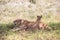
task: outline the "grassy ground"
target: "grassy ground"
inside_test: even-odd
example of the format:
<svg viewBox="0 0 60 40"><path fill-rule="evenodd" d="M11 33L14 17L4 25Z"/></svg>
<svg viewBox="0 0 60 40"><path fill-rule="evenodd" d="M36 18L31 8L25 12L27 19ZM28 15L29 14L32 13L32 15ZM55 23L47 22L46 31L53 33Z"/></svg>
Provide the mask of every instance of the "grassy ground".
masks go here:
<svg viewBox="0 0 60 40"><path fill-rule="evenodd" d="M60 17L59 19L60 16L53 16L49 14L45 16L44 14L42 20L43 22L48 24L48 26L49 26L53 29L51 31L45 30L41 30L27 31L17 31L15 32L11 31L11 30L13 26L12 22L14 22L12 21L18 18L27 19L25 20L29 20L32 21L30 20L35 21L36 20L36 16L38 16L33 14L28 14L28 17L27 15L23 13L22 16L23 15L22 17L18 17L22 15L19 15L18 14L13 16L14 15L9 16L8 14L7 16L1 15L0 18L1 16L0 20L1 18L0 23L0 40L60 40L60 35L59 37L60 33ZM33 15L33 16L32 17L32 15Z"/></svg>
<svg viewBox="0 0 60 40"><path fill-rule="evenodd" d="M53 22L49 23L49 25L53 30L50 31L46 30L41 30L29 31L16 31L14 32L9 30L11 30L11 26L12 27L14 26L11 24L0 24L0 40L60 40L60 35L59 37L60 33L60 23L51 23Z"/></svg>
<svg viewBox="0 0 60 40"><path fill-rule="evenodd" d="M51 31L46 30L42 30L28 31L15 31L17 32L10 31L13 26L12 24L13 20L18 19L24 19L32 21L35 21L36 20L36 16L41 14L36 14L35 16L35 13L31 13L31 14L23 12L22 11L23 14L18 13L20 14L16 13L18 14L5 14L7 15L1 14L0 17L0 40L60 40L60 35L59 37L60 33L60 16L59 15L57 16L53 16L52 14L50 15L49 13L45 15L43 14L42 13L43 17L42 20L43 22L48 24L52 29ZM29 11L28 10L28 12L29 12Z"/></svg>
<svg viewBox="0 0 60 40"><path fill-rule="evenodd" d="M26 3L24 3L24 0L23 0L22 5L19 4L21 4L19 0L15 1L17 0L9 0L11 1L7 0L1 0L0 3L0 40L60 40L60 2L57 0L58 1L54 0L41 0L37 1L37 4L33 4L31 3L32 4ZM11 30L13 26L12 22L16 19L24 19L32 21L35 21L36 19L37 14L38 15L42 15L43 16L42 20L43 22L48 24L48 26L49 26L53 29L51 31L45 30L41 30L27 31L14 31L16 32L11 31ZM6 1L6 2L5 3L5 1ZM26 7L25 8L25 6L26 6Z"/></svg>

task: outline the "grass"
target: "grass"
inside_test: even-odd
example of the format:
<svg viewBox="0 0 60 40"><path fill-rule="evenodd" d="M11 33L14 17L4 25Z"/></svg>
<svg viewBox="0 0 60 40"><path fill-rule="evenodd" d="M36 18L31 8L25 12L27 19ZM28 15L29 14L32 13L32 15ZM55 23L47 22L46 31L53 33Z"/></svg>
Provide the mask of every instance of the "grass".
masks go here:
<svg viewBox="0 0 60 40"><path fill-rule="evenodd" d="M60 17L59 19L60 16L55 18L55 17L49 14L50 15L45 15L44 17L44 14L42 20L43 22L48 24L48 26L49 26L53 29L51 31L45 30L41 30L27 31L16 31L14 32L10 30L14 27L12 21L18 18L26 19L30 20L34 20L35 22L36 18L36 15L32 14L27 14L27 15L23 13L22 15L21 13L22 16L20 18L20 14L16 14L18 15L16 15L12 17L7 15L9 17L6 17L7 16L2 17L1 19L0 28L0 40L60 40L60 35L59 37L60 33ZM4 21L4 17L5 17L5 19ZM40 15L40 14L39 13L39 15ZM31 17L31 15L32 15L32 16ZM53 20L53 21L52 22L52 20Z"/></svg>
<svg viewBox="0 0 60 40"><path fill-rule="evenodd" d="M45 13L46 9L45 11L43 7L42 8L38 5L37 4L37 8L32 8L34 7L29 8L21 7L14 7L7 5L5 5L6 8L5 9L3 8L5 11L2 10L1 14L0 12L0 40L60 40L60 35L59 37L60 33L60 16L57 12L57 16L53 15L56 13L53 14L52 12L54 11L47 11L47 13ZM27 31L16 31L14 32L10 30L14 27L12 23L9 23L16 19L25 19L33 21L37 20L36 19L37 14L38 15L43 15L42 21L48 24L52 29L51 31L45 30L41 30ZM51 7L49 6L47 9L48 9Z"/></svg>
<svg viewBox="0 0 60 40"><path fill-rule="evenodd" d="M2 6L0 7L1 10L0 10L0 40L60 40L60 7L59 7L59 2L58 2L58 5L55 4L54 2L57 2L53 0L53 1L51 1L52 3L50 3L50 1L46 0L43 1L41 4L43 3L43 5L41 5L39 4L40 2L38 3L38 1L37 2L37 4L34 7L33 5L29 5L30 6L30 8L24 7L24 5L23 6L18 6L20 2L18 2L18 0L17 1L16 0L15 1L13 0L13 1L8 1L6 0L6 2L2 0L1 0L1 5L0 6ZM15 32L11 31L12 28L14 27L13 24L9 22L13 22L13 20L15 20L15 19L27 19L27 20L35 21L36 20L36 17L37 15L43 15L42 21L45 23L47 23L52 28L52 31L48 31L48 30L34 30L34 31L15 31ZM12 4L12 2L14 3L17 3L18 5L16 5L14 6L14 4ZM44 3L45 3L45 6L44 6ZM11 2L11 4L9 4ZM8 4L7 6L6 4ZM4 4L4 3L6 3ZM47 4L47 3L49 3ZM56 6L58 6L56 7ZM50 10L50 9L52 9ZM55 9L57 9L55 10ZM40 0L41 1L41 0ZM45 2L46 1L46 2ZM44 2L44 3L43 2ZM24 3L23 3L24 4ZM12 5L11 5L12 4Z"/></svg>
<svg viewBox="0 0 60 40"><path fill-rule="evenodd" d="M49 26L52 26L50 27L54 29L51 31L45 30L41 30L29 31L14 31L16 32L10 31L12 29L13 25L11 24L0 24L0 31L1 29L0 34L0 40L60 40L60 35L59 37L60 33L60 23L49 23Z"/></svg>
<svg viewBox="0 0 60 40"><path fill-rule="evenodd" d="M49 26L53 28L55 30L60 30L60 23L50 23Z"/></svg>

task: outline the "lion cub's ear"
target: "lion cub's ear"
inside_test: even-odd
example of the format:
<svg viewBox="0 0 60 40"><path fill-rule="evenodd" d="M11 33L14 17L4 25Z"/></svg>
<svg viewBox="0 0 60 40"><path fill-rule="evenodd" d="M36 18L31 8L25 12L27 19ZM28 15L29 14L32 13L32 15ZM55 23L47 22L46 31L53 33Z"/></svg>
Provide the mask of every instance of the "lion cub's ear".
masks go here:
<svg viewBox="0 0 60 40"><path fill-rule="evenodd" d="M42 14L41 16L37 16L37 18L42 18Z"/></svg>

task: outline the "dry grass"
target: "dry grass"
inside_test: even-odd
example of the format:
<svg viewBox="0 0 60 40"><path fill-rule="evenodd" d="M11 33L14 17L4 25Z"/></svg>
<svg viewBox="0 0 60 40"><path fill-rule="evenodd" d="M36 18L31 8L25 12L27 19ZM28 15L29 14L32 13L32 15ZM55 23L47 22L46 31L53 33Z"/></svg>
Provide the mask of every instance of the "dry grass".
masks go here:
<svg viewBox="0 0 60 40"><path fill-rule="evenodd" d="M56 0L50 0L48 1L48 0L39 0L39 1L37 1L37 4L33 4L31 3L27 5L26 5L24 0L22 6L19 4L20 2L19 0L17 1L17 0L11 0L9 1L9 0L7 0L5 1L5 0L2 0L0 2L1 5L0 5L0 40L60 40L60 3L59 0L56 1ZM36 20L36 17L37 15L42 15L43 17L42 20L44 23L47 23L53 30L49 31L48 30L34 30L34 31L16 31L16 32L10 31L12 28L13 27L13 24L12 23L15 19L26 19L26 20L35 21ZM41 4L43 4L42 6ZM29 5L29 7L28 6ZM29 3L29 2L28 3Z"/></svg>
<svg viewBox="0 0 60 40"><path fill-rule="evenodd" d="M9 32L5 34L2 35L0 39L1 40L60 40L60 36L58 35L60 35L60 31L58 30L54 30L56 31L38 31L32 32L28 31L30 32L25 31L15 32Z"/></svg>
<svg viewBox="0 0 60 40"><path fill-rule="evenodd" d="M48 30L40 30L28 31L22 31L24 30L20 31L16 31L14 32L15 31L11 31L11 27L13 27L13 25L9 24L0 24L0 40L60 40L60 35L59 37L60 33L60 23L50 23L49 26L52 26L50 27L54 29L50 31Z"/></svg>

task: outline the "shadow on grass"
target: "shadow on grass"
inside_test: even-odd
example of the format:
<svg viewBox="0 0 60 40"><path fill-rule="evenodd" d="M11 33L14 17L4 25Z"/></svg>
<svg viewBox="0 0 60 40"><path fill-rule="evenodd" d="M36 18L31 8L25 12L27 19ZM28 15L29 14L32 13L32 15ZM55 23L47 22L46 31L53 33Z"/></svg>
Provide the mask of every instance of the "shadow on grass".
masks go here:
<svg viewBox="0 0 60 40"><path fill-rule="evenodd" d="M7 36L9 31L10 30L15 27L12 25L14 24L10 23L8 24L0 24L0 40L5 40L5 36ZM49 25L53 30L60 30L60 23L49 23ZM10 32L11 34L11 31ZM44 31L43 32L44 34ZM58 31L58 32L59 32L60 31ZM35 31L35 33L36 33L36 32Z"/></svg>
<svg viewBox="0 0 60 40"><path fill-rule="evenodd" d="M9 31L9 30L14 28L14 25L11 23L7 24L0 24L0 33L4 32ZM49 23L49 26L54 30L60 30L60 23Z"/></svg>
<svg viewBox="0 0 60 40"><path fill-rule="evenodd" d="M0 32L3 31L8 31L14 27L14 25L10 23L11 24L0 24Z"/></svg>
<svg viewBox="0 0 60 40"><path fill-rule="evenodd" d="M5 40L5 36L7 36L8 31L14 27L13 24L0 24L0 40Z"/></svg>
<svg viewBox="0 0 60 40"><path fill-rule="evenodd" d="M49 23L49 26L54 30L60 30L60 22L58 23Z"/></svg>

